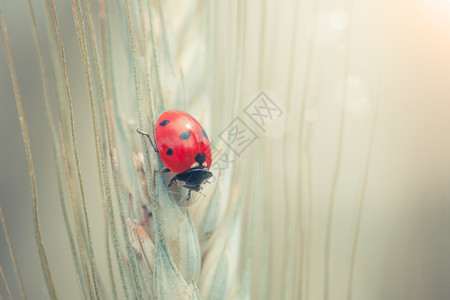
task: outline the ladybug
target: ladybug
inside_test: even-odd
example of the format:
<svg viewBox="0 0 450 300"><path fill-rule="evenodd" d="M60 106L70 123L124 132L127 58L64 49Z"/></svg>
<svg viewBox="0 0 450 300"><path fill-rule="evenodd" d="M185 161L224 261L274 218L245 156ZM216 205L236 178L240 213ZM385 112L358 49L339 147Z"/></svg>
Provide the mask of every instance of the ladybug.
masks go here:
<svg viewBox="0 0 450 300"><path fill-rule="evenodd" d="M183 186L189 190L188 198L190 195L191 191L201 191L201 185L213 175L209 170L211 165L212 160L210 143L207 134L198 121L186 112L172 110L163 112L159 117L155 125L155 146L148 134L137 129L138 133L146 135L155 151L158 152L162 161L167 168L166 172L170 171L176 174L169 182L169 186L178 181L184 181Z"/></svg>

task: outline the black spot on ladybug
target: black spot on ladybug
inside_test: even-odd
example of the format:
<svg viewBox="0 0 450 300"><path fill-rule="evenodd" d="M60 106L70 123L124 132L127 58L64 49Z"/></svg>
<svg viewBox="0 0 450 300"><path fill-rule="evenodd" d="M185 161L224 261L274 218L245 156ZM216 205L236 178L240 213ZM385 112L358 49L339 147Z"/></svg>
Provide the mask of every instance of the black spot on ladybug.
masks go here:
<svg viewBox="0 0 450 300"><path fill-rule="evenodd" d="M165 120L161 122L160 125L163 126L164 126L170 123L170 121L169 120Z"/></svg>
<svg viewBox="0 0 450 300"><path fill-rule="evenodd" d="M206 160L206 155L203 153L198 153L195 157L195 161L199 163L201 166Z"/></svg>
<svg viewBox="0 0 450 300"><path fill-rule="evenodd" d="M190 131L186 131L180 134L180 139L184 140L188 139L191 135Z"/></svg>
<svg viewBox="0 0 450 300"><path fill-rule="evenodd" d="M202 133L205 138L208 139L208 137L205 131L206 130L202 130Z"/></svg>
<svg viewBox="0 0 450 300"><path fill-rule="evenodd" d="M169 148L166 152L166 154L170 156L171 154L172 156L173 152L172 148Z"/></svg>

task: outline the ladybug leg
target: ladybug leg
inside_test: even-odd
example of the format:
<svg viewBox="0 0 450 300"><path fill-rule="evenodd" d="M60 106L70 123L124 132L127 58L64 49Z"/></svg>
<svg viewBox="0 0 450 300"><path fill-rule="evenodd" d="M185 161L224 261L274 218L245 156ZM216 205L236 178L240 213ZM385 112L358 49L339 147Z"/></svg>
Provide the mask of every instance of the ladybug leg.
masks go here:
<svg viewBox="0 0 450 300"><path fill-rule="evenodd" d="M151 145L155 152L158 152L157 148L155 146L149 134L145 132L140 130L140 129L135 130L137 131L137 133L144 135L147 137Z"/></svg>
<svg viewBox="0 0 450 300"><path fill-rule="evenodd" d="M168 185L169 188L171 186L175 183L177 183L177 180L175 175L170 181Z"/></svg>
<svg viewBox="0 0 450 300"><path fill-rule="evenodd" d="M162 169L155 170L155 173L165 173L170 172L170 169L166 168L160 168Z"/></svg>
<svg viewBox="0 0 450 300"><path fill-rule="evenodd" d="M186 200L187 203L190 199L191 197L191 190L188 190L188 194Z"/></svg>

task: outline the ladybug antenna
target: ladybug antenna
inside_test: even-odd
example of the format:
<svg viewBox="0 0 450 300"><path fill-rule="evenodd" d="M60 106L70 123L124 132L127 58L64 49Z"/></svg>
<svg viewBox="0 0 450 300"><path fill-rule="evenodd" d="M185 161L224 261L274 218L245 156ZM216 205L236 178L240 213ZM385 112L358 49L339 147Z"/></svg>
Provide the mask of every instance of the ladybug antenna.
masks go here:
<svg viewBox="0 0 450 300"><path fill-rule="evenodd" d="M135 130L138 131L136 132L142 135L145 135L148 139L151 145L155 152L159 152L158 151L153 142L150 136L151 135L139 129Z"/></svg>

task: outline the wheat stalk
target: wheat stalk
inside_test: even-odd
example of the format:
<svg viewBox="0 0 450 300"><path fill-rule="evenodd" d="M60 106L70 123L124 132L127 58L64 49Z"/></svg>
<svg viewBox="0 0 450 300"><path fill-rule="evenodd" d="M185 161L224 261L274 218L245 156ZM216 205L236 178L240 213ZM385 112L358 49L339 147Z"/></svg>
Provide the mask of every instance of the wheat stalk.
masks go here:
<svg viewBox="0 0 450 300"><path fill-rule="evenodd" d="M0 25L1 37L8 60L12 83L13 83L15 97L20 123L23 139L25 146L28 165L30 174L32 189L34 213L34 221L36 240L40 258L49 293L52 298L56 298L56 293L51 273L45 248L42 239L38 212L37 191L37 187L33 161L32 157L27 124L25 119L16 74L9 41L9 38L3 17L0 10ZM2 273L3 280L4 279L3 272ZM6 283L5 286L7 290Z"/></svg>

